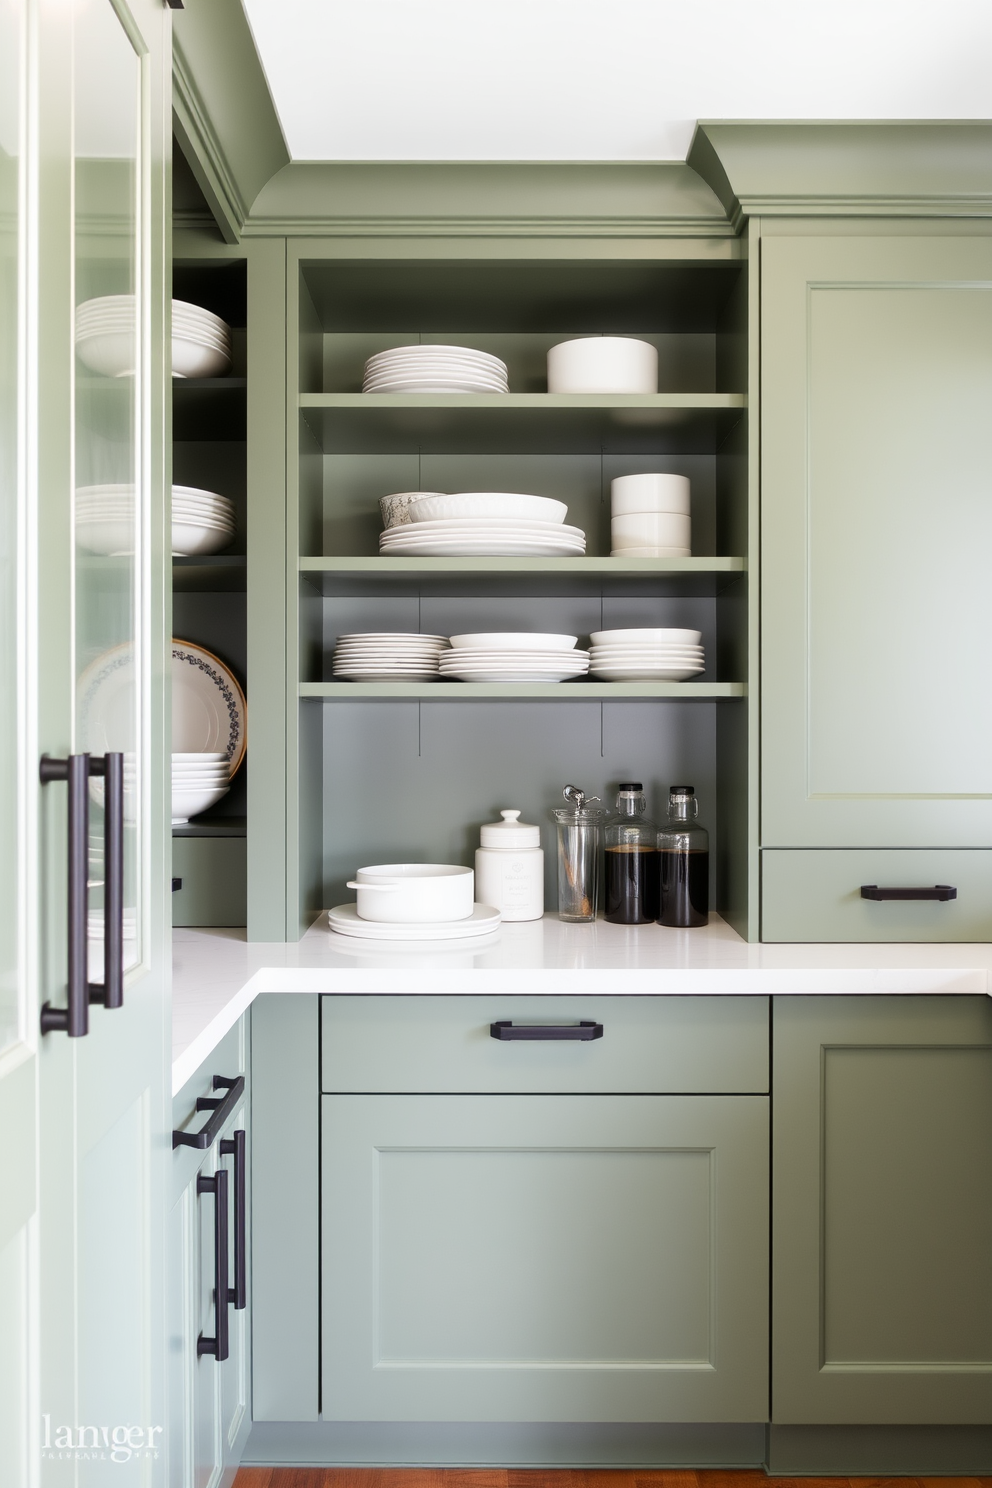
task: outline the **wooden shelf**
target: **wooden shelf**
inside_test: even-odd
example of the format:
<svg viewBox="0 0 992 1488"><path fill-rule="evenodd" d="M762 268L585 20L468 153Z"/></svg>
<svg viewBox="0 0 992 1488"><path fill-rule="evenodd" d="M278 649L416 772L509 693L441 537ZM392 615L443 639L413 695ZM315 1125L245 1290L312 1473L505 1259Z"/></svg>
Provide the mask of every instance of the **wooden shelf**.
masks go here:
<svg viewBox="0 0 992 1488"><path fill-rule="evenodd" d="M692 393L641 395L408 395L345 393L299 395L301 415L325 453L372 453L420 451L427 453L489 453L510 448L519 453L713 453L745 414L747 397L738 393Z"/></svg>
<svg viewBox="0 0 992 1488"><path fill-rule="evenodd" d="M742 683L642 682L616 683L583 680L579 682L551 683L377 682L343 682L300 683L299 690L300 699L365 701L370 700L410 700L433 701L448 699L475 701L490 699L545 700L572 702L679 699L688 701L743 698L747 689Z"/></svg>
<svg viewBox="0 0 992 1488"><path fill-rule="evenodd" d="M382 596L417 593L444 594L472 594L486 597L524 595L643 595L711 596L738 580L747 568L742 557L698 557L679 559L584 557L341 557L304 557L299 560L300 577L323 594Z"/></svg>

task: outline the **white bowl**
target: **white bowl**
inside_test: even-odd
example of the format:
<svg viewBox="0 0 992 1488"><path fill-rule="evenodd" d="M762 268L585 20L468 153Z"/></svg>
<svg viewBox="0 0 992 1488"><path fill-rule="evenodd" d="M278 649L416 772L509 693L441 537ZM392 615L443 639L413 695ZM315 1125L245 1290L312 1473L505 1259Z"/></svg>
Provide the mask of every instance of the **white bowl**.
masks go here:
<svg viewBox="0 0 992 1488"><path fill-rule="evenodd" d="M569 650L575 647L578 637L559 634L526 632L522 633L484 633L466 634L449 637L452 649L474 649L488 651L556 651Z"/></svg>
<svg viewBox="0 0 992 1488"><path fill-rule="evenodd" d="M113 555L128 555L134 552L135 530L133 520L117 518L113 519L90 520L82 519L77 521L75 529L78 546L92 553L106 556Z"/></svg>
<svg viewBox="0 0 992 1488"><path fill-rule="evenodd" d="M135 375L135 336L132 328L114 331L98 331L94 333L77 333L76 348L79 358L87 368L103 376L116 377Z"/></svg>
<svg viewBox="0 0 992 1488"><path fill-rule="evenodd" d="M379 504L383 524L386 529L397 526L411 523L410 507L416 501L430 497L435 497L442 493L420 492L402 492L380 497Z"/></svg>
<svg viewBox="0 0 992 1488"><path fill-rule="evenodd" d="M172 372L174 377L197 378L217 376L227 371L230 365L230 355L218 348L174 333L172 339Z"/></svg>
<svg viewBox="0 0 992 1488"><path fill-rule="evenodd" d="M470 517L532 520L557 524L564 523L568 510L566 503L549 498L519 493L483 492L472 492L424 497L412 503L409 515L414 522L457 519Z"/></svg>
<svg viewBox="0 0 992 1488"><path fill-rule="evenodd" d="M178 785L174 782L172 788L172 824L181 824L188 821L190 817L199 814L208 809L228 793L229 785L222 786L190 788Z"/></svg>
<svg viewBox="0 0 992 1488"><path fill-rule="evenodd" d="M189 556L209 554L218 552L229 546L235 537L233 531L202 524L195 525L185 522L178 522L173 520L171 530L172 551L175 556Z"/></svg>
<svg viewBox="0 0 992 1488"><path fill-rule="evenodd" d="M357 913L361 919L394 923L438 923L467 919L474 911L474 870L458 865L432 864L386 864L361 868L347 886L357 891Z"/></svg>
<svg viewBox="0 0 992 1488"><path fill-rule="evenodd" d="M610 630L592 633L590 638L593 645L628 644L680 644L699 645L702 638L702 632L698 630L667 628L639 628Z"/></svg>
<svg viewBox="0 0 992 1488"><path fill-rule="evenodd" d="M634 513L657 512L673 512L689 516L691 484L687 477L668 473L639 473L615 478L611 483L611 509L613 517Z"/></svg>
<svg viewBox="0 0 992 1488"><path fill-rule="evenodd" d="M209 752L181 752L177 751L172 753L171 758L173 763L180 762L184 763L189 762L194 763L201 762L218 762L227 760L227 754L221 751Z"/></svg>
<svg viewBox="0 0 992 1488"><path fill-rule="evenodd" d="M626 337L592 337L567 341L552 347L547 354L548 392L555 394L653 394L657 392L658 372L658 356L656 348L649 343Z"/></svg>
<svg viewBox="0 0 992 1488"><path fill-rule="evenodd" d="M691 518L684 514L660 511L627 514L611 517L611 542L613 550L622 551L626 548L647 546L668 547L691 547Z"/></svg>

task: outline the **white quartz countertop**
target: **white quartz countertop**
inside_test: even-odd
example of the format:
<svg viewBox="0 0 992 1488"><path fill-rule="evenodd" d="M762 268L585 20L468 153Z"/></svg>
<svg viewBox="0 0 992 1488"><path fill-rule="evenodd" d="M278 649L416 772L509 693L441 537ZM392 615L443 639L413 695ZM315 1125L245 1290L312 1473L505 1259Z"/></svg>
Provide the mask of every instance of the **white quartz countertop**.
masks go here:
<svg viewBox="0 0 992 1488"><path fill-rule="evenodd" d="M174 933L173 1000L173 1093L180 1089L259 993L434 995L578 995L989 994L992 984L992 944L748 944L715 915L706 928L691 930L615 926L602 921L587 925L565 924L552 914L538 921L510 924L479 940L422 943L351 940L330 931L322 914L298 943L252 943L238 929L177 929Z"/></svg>

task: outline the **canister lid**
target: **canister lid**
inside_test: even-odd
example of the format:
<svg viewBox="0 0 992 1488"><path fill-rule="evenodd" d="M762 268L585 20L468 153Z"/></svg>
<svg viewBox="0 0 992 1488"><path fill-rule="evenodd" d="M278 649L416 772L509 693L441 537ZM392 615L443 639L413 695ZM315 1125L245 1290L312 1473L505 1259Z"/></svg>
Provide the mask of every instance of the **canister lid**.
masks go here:
<svg viewBox="0 0 992 1488"><path fill-rule="evenodd" d="M482 825L480 833L481 846L508 850L513 849L539 848L541 843L539 826L519 822L520 810L501 810L502 822Z"/></svg>

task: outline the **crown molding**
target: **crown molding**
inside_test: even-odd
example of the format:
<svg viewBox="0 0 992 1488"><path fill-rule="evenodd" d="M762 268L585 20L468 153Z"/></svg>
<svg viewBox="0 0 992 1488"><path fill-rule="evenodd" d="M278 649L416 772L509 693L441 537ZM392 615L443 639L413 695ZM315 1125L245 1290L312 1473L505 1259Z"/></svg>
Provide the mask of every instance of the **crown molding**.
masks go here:
<svg viewBox="0 0 992 1488"><path fill-rule="evenodd" d="M700 121L686 161L710 187L737 229L748 216L811 216L992 219L992 123L981 121L944 121L740 122Z"/></svg>
<svg viewBox="0 0 992 1488"><path fill-rule="evenodd" d="M178 41L174 36L173 63L173 128L191 170L205 198L225 241L238 243L248 212L248 205L243 196Z"/></svg>

